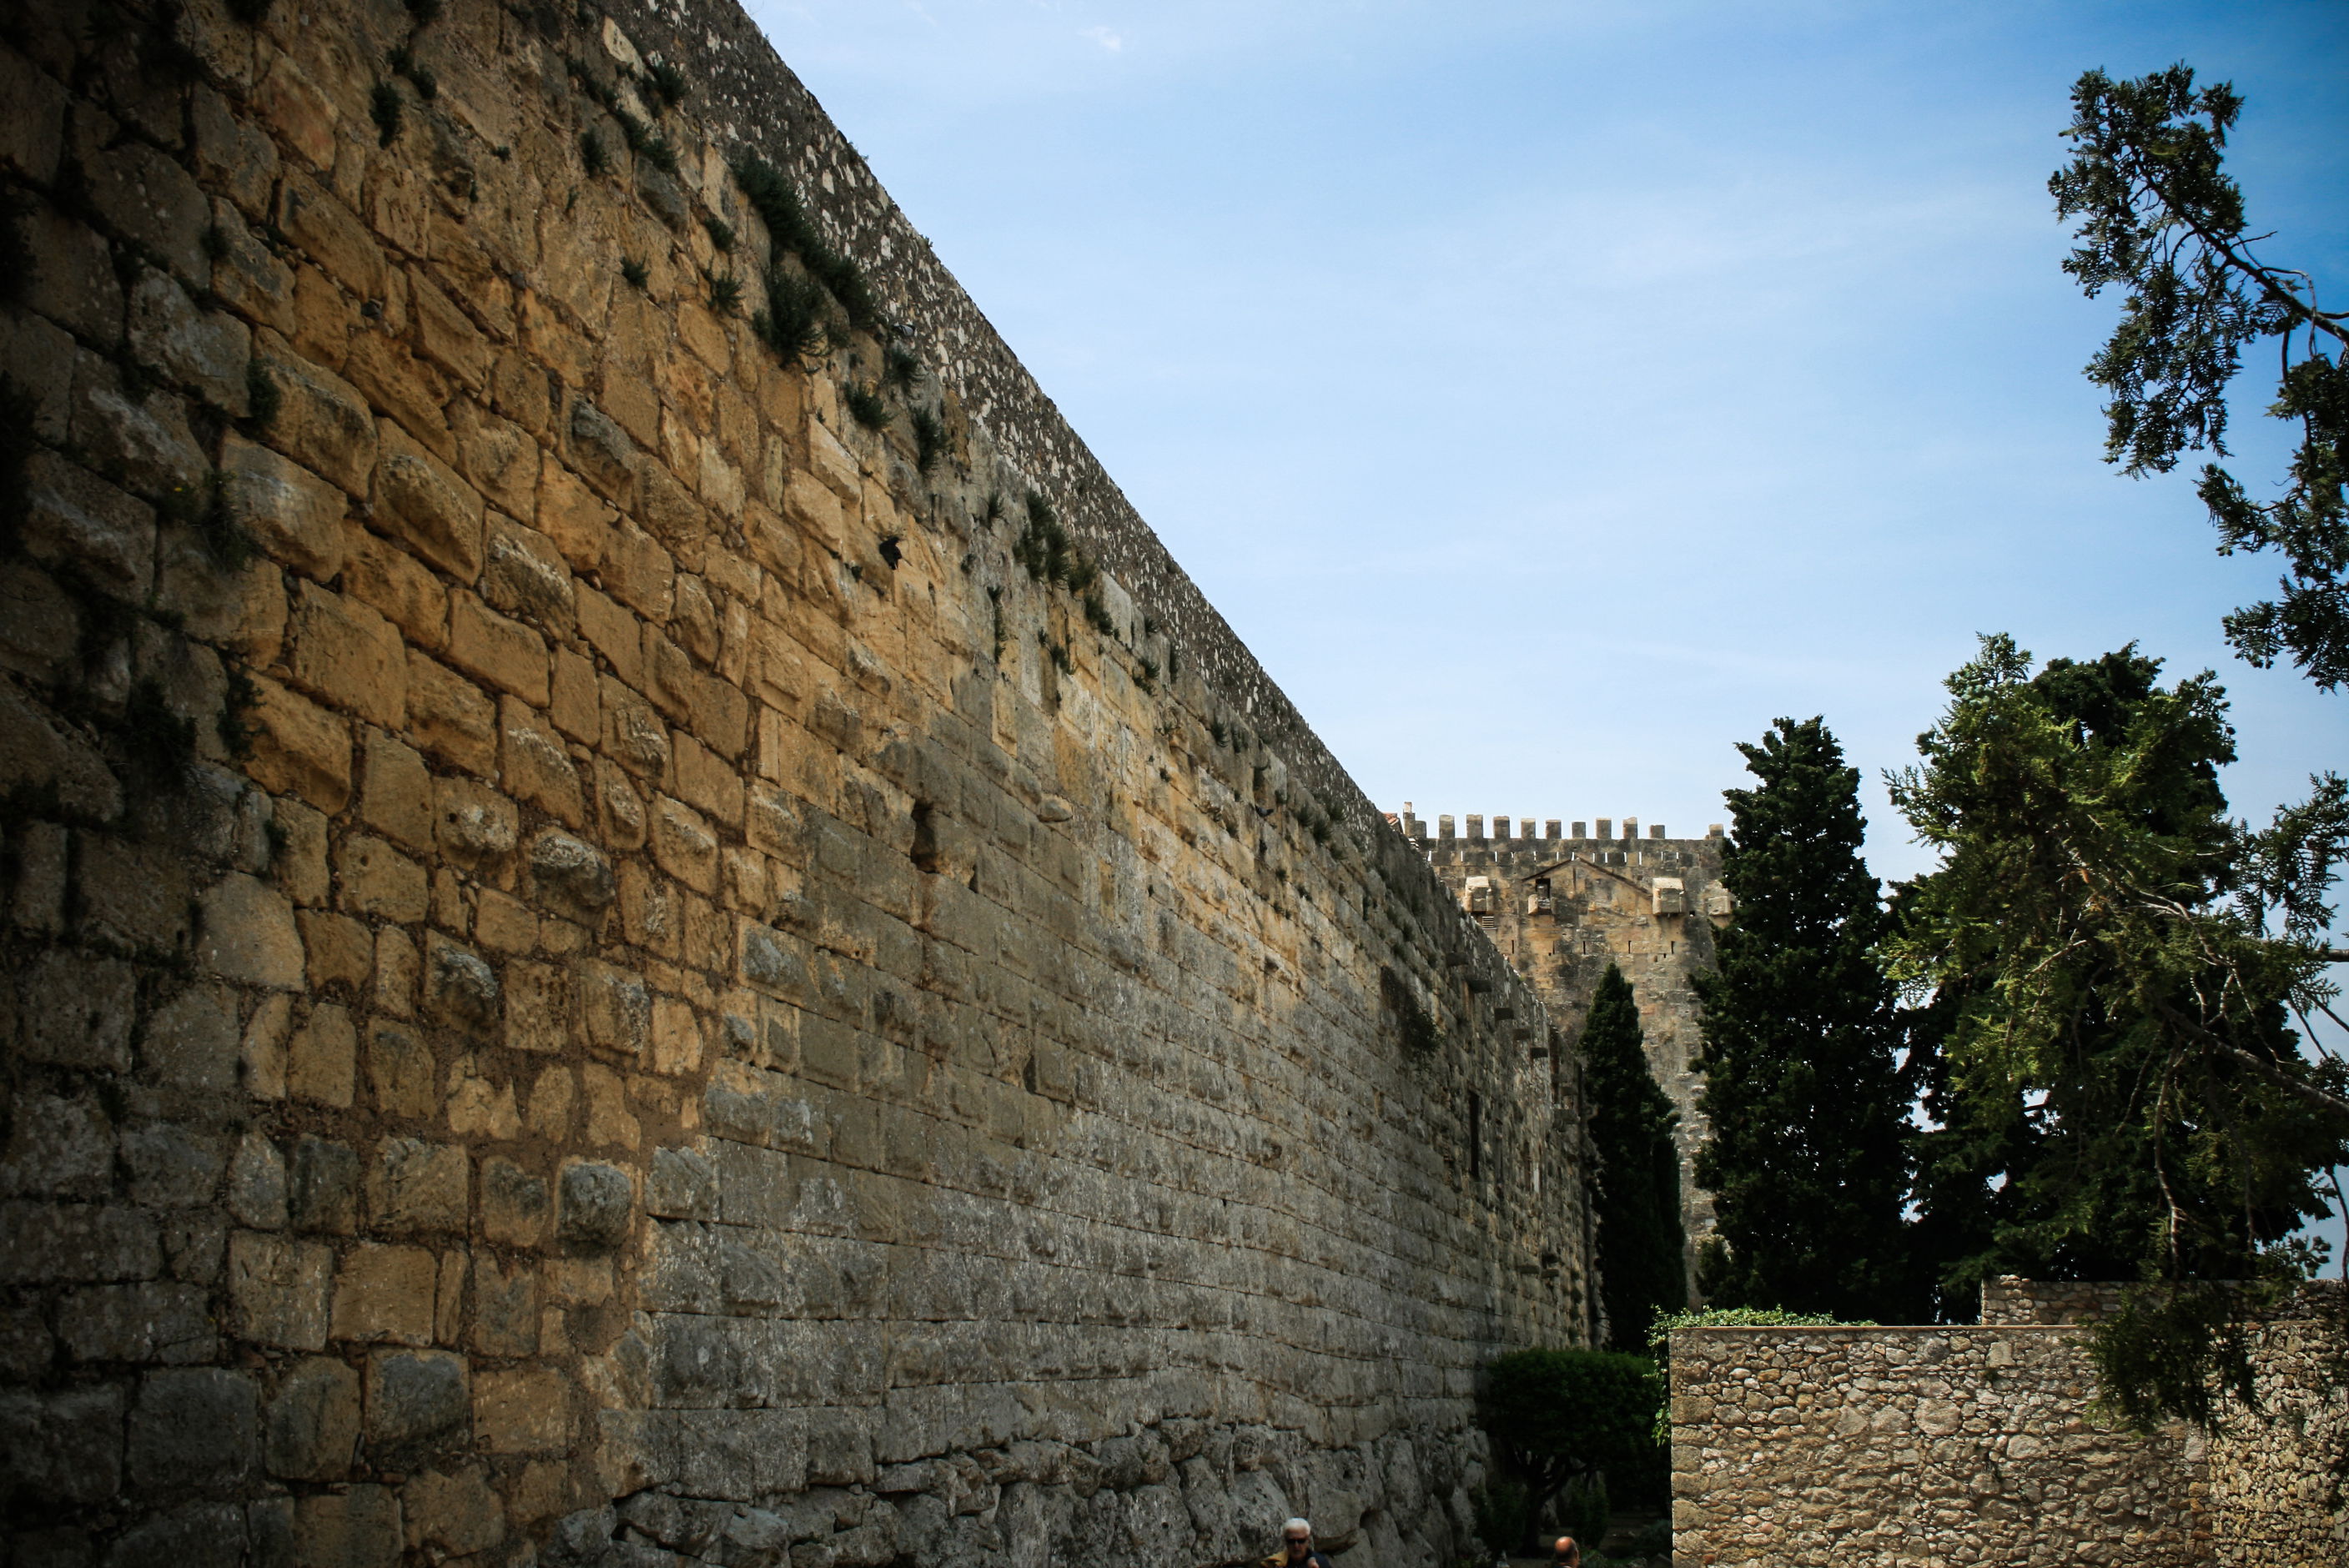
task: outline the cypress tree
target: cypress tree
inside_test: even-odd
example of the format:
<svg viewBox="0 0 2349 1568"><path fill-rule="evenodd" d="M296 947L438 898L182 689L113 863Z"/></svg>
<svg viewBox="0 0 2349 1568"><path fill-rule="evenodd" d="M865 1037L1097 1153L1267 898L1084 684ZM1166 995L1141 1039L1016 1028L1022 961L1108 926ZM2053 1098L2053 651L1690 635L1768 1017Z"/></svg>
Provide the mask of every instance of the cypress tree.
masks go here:
<svg viewBox="0 0 2349 1568"><path fill-rule="evenodd" d="M1678 1156L1672 1135L1678 1114L1649 1069L1633 989L1612 962L1598 986L1581 1038L1589 1130L1599 1157L1595 1210L1601 1299L1608 1317L1609 1346L1620 1352L1647 1354L1646 1333L1658 1312L1678 1312L1686 1306L1686 1272Z"/></svg>
<svg viewBox="0 0 2349 1568"><path fill-rule="evenodd" d="M1723 852L1723 881L1736 902L1736 919L1717 939L1718 968L1694 982L1704 1008L1700 1068L1708 1080L1700 1105L1712 1127L1695 1166L1698 1182L1714 1194L1717 1231L1700 1260L1699 1285L1712 1305L1779 1308L1853 1317L1912 1318L1902 1212L1909 1157L1909 1094L1894 1058L1900 1034L1893 988L1871 953L1884 928L1878 885L1864 863L1857 776L1822 720L1778 719L1758 745L1739 745L1758 788L1726 791L1734 828Z"/></svg>

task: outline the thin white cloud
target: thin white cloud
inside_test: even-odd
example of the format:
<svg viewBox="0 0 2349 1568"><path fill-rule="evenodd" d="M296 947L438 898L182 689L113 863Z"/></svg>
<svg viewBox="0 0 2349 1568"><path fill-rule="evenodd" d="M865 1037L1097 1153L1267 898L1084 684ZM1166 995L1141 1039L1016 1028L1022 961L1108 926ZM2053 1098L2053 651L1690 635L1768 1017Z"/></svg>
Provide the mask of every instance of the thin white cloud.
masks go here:
<svg viewBox="0 0 2349 1568"><path fill-rule="evenodd" d="M1123 46L1123 40L1121 35L1104 26L1096 26L1081 30L1081 36L1097 44L1107 52L1121 52Z"/></svg>

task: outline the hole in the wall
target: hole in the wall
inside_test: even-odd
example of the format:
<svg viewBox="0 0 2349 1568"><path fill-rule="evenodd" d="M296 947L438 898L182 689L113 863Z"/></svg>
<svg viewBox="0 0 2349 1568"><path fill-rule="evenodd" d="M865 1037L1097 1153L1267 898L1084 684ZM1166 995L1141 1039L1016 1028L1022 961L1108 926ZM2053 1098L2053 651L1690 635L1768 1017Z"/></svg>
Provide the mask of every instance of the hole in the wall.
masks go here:
<svg viewBox="0 0 2349 1568"><path fill-rule="evenodd" d="M914 833L910 854L916 867L926 873L935 873L940 869L934 806L926 802L917 802L913 809Z"/></svg>

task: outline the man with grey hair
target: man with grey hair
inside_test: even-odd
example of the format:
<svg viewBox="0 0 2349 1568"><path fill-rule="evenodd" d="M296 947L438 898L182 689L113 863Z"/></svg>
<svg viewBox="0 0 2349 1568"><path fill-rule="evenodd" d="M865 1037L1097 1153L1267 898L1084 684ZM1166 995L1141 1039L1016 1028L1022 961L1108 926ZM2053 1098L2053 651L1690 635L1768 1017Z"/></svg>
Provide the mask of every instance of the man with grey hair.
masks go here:
<svg viewBox="0 0 2349 1568"><path fill-rule="evenodd" d="M1282 1552L1262 1560L1261 1568L1335 1568L1329 1558L1315 1549L1311 1525L1304 1518L1297 1517L1287 1520L1282 1527Z"/></svg>

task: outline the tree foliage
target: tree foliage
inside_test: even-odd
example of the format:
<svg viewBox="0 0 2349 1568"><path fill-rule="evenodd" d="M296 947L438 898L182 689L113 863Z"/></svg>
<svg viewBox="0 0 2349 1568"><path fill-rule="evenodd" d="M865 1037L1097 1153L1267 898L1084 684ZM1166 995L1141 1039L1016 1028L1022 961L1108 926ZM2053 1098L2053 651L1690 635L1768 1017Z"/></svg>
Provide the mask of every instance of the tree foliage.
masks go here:
<svg viewBox="0 0 2349 1568"><path fill-rule="evenodd" d="M1718 967L1695 980L1703 1006L1702 1109L1712 1126L1695 1169L1698 1181L1713 1194L1719 1232L1701 1259L1699 1287L1713 1305L1900 1318L1908 1273L1900 1217L1908 1171L1907 1092L1897 1069L1894 991L1873 957L1883 923L1878 887L1859 856L1863 832L1857 777L1822 721L1781 719L1758 745L1739 746L1759 787L1726 792L1734 826L1723 852L1723 880L1737 902L1738 919L1717 938Z"/></svg>
<svg viewBox="0 0 2349 1568"><path fill-rule="evenodd" d="M2072 160L2050 179L2060 219L2079 221L2075 246L2062 265L2092 298L2110 285L2127 290L2122 321L2085 371L2108 395L2106 458L2133 476L2170 470L2188 449L2228 456L2226 388L2239 372L2245 346L2277 338L2279 389L2268 413L2302 428L2283 494L2261 502L2217 462L2206 463L2197 490L2221 533L2221 552L2276 550L2288 563L2278 597L2227 615L2225 633L2240 655L2261 668L2286 655L2325 691L2349 678L2349 517L2343 490L2349 475L2349 353L2344 312L2322 309L2312 276L2260 260L2239 186L2221 170L2225 145L2244 102L2226 82L2196 89L2192 68L2181 64L2138 79L2116 81L2099 70L2084 73L2073 88Z"/></svg>
<svg viewBox="0 0 2349 1568"><path fill-rule="evenodd" d="M2259 834L2227 818L2217 770L2235 755L2222 692L2207 673L2162 687L2159 663L2127 648L2084 665L2058 658L2034 673L2031 657L2002 635L1950 679L1951 707L1920 743L1922 765L1888 776L1893 799L1941 866L1902 890L1884 953L1894 975L1922 1003L1910 1042L1932 1130L1921 1141L1918 1236L1952 1295L1991 1273L2177 1282L2238 1279L2299 1262L2281 1246L2304 1218L2323 1212L2313 1175L2349 1154L2349 1073L2302 1058L2290 1014L2330 1004L2318 934L2332 918L2323 901L2342 848L2339 780L2319 780L2318 800ZM2213 1371L2229 1341L2199 1330L2208 1303L2138 1312L2110 1356L2114 1376L2137 1380L2122 1397L2195 1415L2177 1401L2180 1364Z"/></svg>
<svg viewBox="0 0 2349 1568"><path fill-rule="evenodd" d="M1679 1311L1686 1305L1686 1270L1678 1153L1672 1136L1678 1115L1649 1068L1634 993L1618 966L1610 962L1598 986L1583 1033L1581 1047L1590 1134L1598 1150L1597 1247L1601 1298L1608 1316L1609 1343L1618 1350L1635 1353L1643 1347L1646 1326L1659 1312Z"/></svg>
<svg viewBox="0 0 2349 1568"><path fill-rule="evenodd" d="M1536 1348L1506 1354L1489 1365L1479 1399L1481 1418L1505 1470L1526 1482L1534 1515L1572 1478L1613 1467L1636 1467L1653 1460L1653 1427L1662 1392L1656 1364L1643 1357L1609 1351Z"/></svg>

